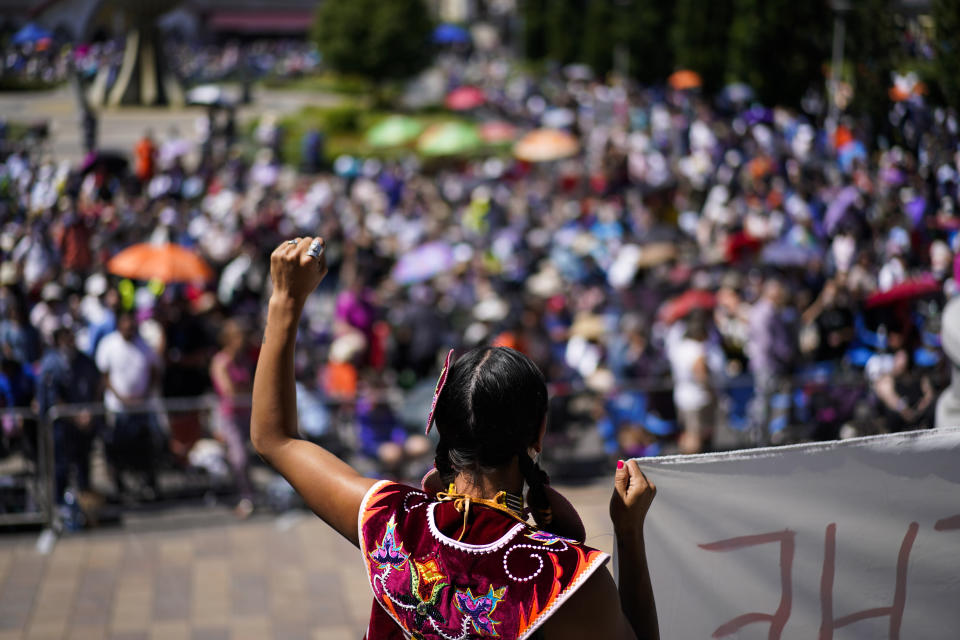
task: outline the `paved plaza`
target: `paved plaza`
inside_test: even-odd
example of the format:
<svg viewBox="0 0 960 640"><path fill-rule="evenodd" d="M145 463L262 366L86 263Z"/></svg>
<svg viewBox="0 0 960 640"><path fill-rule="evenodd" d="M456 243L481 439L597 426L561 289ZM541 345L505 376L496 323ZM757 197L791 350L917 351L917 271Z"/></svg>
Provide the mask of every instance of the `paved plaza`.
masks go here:
<svg viewBox="0 0 960 640"><path fill-rule="evenodd" d="M83 159L80 114L73 91L68 84L54 90L42 92L0 92L0 117L23 124L44 121L50 124L51 138L44 150L54 157L76 163ZM159 140L164 140L172 129L176 129L180 136L195 143L200 142L197 121L205 117L205 108L191 107L181 109L137 107L98 109L98 140L100 148L121 151L131 155L134 143L150 128ZM337 105L343 99L336 95L313 92L257 88L254 92L252 103L238 109L238 120L243 124L267 112L280 116L292 113L307 105L325 107Z"/></svg>
<svg viewBox="0 0 960 640"><path fill-rule="evenodd" d="M372 601L359 552L310 513L292 512L278 516L256 515L248 521L236 521L225 508L178 507L159 512L128 515L121 526L76 534L65 534L46 555L37 551L37 534L0 534L0 640L52 640L71 639L161 640L199 639L358 640L364 632ZM613 477L606 482L564 490L584 516L590 545L610 551L613 541L606 510Z"/></svg>

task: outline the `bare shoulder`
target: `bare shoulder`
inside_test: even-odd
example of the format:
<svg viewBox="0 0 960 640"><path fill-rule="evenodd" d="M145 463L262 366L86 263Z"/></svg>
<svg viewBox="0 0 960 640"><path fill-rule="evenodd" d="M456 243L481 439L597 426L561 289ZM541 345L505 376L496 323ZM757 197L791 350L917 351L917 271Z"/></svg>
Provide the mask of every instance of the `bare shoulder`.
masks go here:
<svg viewBox="0 0 960 640"><path fill-rule="evenodd" d="M594 573L543 625L545 640L581 640L586 637L609 638L619 640L635 640L635 635L621 610L619 593L611 575L604 567Z"/></svg>

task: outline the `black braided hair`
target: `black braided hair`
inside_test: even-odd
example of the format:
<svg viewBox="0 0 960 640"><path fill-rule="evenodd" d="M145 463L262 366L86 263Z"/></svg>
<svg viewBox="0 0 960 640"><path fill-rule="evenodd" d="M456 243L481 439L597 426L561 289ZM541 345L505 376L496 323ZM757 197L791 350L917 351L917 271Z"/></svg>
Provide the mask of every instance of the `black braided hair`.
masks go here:
<svg viewBox="0 0 960 640"><path fill-rule="evenodd" d="M552 521L552 512L546 492L546 487L549 483L549 477L529 455L525 449L518 454L519 466L529 488L526 498L529 507L538 525L542 527L549 525Z"/></svg>
<svg viewBox="0 0 960 640"><path fill-rule="evenodd" d="M436 453L435 464L444 484L449 484L460 471L478 473L484 470L503 468L518 456L522 473L530 488L528 500L533 511L546 509L546 497L543 487L547 480L546 474L528 457L527 450L536 440L547 409L547 391L543 374L533 362L520 352L504 347L484 347L467 352L451 365L446 382L436 405L436 425L440 438Z"/></svg>

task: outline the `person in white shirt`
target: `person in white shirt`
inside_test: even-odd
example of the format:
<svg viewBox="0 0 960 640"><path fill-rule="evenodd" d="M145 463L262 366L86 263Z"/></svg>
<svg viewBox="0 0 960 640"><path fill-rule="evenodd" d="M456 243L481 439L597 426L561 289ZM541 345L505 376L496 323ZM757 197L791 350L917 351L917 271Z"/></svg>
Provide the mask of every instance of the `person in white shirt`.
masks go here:
<svg viewBox="0 0 960 640"><path fill-rule="evenodd" d="M144 404L149 398L152 387L157 378L160 364L158 356L139 335L135 317L131 311L124 311L117 316L117 330L104 337L97 347L95 361L104 377L105 396L104 403L109 413L108 420L113 425L104 438L118 491L125 491L123 471L131 471L143 476L145 485L144 492L147 497L155 497L157 490L155 470L155 451L153 433L153 415Z"/></svg>
<svg viewBox="0 0 960 640"><path fill-rule="evenodd" d="M674 401L683 432L678 442L682 454L702 453L711 446L715 424L716 397L712 388L706 340L708 336L706 321L702 313L694 313L688 320L684 337L668 345L668 358L670 362L674 385Z"/></svg>

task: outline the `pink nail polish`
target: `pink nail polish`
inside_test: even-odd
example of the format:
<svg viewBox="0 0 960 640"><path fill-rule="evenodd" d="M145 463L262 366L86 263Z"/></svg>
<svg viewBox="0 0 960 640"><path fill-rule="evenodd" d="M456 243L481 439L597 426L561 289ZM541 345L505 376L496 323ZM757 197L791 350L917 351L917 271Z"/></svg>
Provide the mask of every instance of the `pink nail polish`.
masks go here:
<svg viewBox="0 0 960 640"><path fill-rule="evenodd" d="M618 460L617 464L617 468L618 470L623 468L625 463L624 462L623 460Z"/></svg>

